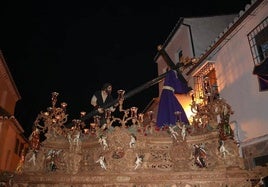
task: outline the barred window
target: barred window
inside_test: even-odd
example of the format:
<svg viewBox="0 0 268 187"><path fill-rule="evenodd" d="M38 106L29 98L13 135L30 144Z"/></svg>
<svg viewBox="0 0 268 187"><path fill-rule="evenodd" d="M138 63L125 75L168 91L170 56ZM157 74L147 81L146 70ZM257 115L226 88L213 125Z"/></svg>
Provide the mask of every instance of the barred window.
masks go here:
<svg viewBox="0 0 268 187"><path fill-rule="evenodd" d="M268 57L268 17L265 19L256 27L248 34L248 38L251 49L251 51L253 59L255 65L258 65L262 63L264 59Z"/></svg>
<svg viewBox="0 0 268 187"><path fill-rule="evenodd" d="M268 91L268 17L266 17L263 21L248 34L248 38L250 46L254 64L253 74L257 76L259 84L259 90L262 91Z"/></svg>

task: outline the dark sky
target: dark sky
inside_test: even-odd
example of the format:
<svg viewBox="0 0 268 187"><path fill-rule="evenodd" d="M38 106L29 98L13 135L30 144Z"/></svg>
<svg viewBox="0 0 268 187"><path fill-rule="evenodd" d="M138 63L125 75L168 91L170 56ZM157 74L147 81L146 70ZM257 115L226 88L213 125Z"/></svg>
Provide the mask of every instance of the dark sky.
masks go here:
<svg viewBox="0 0 268 187"><path fill-rule="evenodd" d="M223 0L183 1L179 0L173 1L169 0L156 2L152 1L81 1L54 1L7 1L1 3L0 19L1 17L0 47L22 98L17 103L15 116L26 131L27 137L34 121L40 111L44 111L50 105L51 92L55 91L60 94L58 98L59 103L63 101L68 103L67 111L70 120L79 117L81 111L90 112L92 109L90 105L90 99L95 90L99 90L103 83L110 81L113 85L113 94L116 98L116 90L123 89L127 92L157 77L157 66L153 59L157 53L157 45L162 45L176 24L180 17L194 17L238 13L251 0ZM125 104L126 108L132 106L137 106L140 113L152 99L158 96L158 89L156 85L139 93L128 99Z"/></svg>

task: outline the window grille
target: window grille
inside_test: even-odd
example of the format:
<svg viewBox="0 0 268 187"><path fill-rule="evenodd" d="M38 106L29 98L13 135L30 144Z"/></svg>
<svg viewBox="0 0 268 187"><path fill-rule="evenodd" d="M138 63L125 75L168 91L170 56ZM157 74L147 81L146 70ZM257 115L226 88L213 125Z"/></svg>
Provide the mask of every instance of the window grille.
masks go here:
<svg viewBox="0 0 268 187"><path fill-rule="evenodd" d="M263 21L248 34L248 38L250 46L254 64L253 74L258 76L259 90L262 91L268 91L268 17L266 17Z"/></svg>
<svg viewBox="0 0 268 187"><path fill-rule="evenodd" d="M255 66L260 64L262 63L264 59L268 57L268 17L266 17L263 21L248 34L248 38L250 46L254 64Z"/></svg>

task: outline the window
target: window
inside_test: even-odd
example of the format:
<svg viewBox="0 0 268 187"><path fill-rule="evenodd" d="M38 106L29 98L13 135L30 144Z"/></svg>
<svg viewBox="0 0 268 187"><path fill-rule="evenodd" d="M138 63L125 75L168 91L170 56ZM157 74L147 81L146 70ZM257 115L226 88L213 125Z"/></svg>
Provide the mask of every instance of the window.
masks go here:
<svg viewBox="0 0 268 187"><path fill-rule="evenodd" d="M176 58L175 56L176 62L181 62L182 55L183 57L182 51L180 48L178 51L177 49Z"/></svg>
<svg viewBox="0 0 268 187"><path fill-rule="evenodd" d="M19 142L20 144L19 139L16 139L15 150L14 149L15 154L19 155Z"/></svg>
<svg viewBox="0 0 268 187"><path fill-rule="evenodd" d="M266 165L268 162L268 155L264 155L264 156L255 157L254 160L255 166L266 166Z"/></svg>
<svg viewBox="0 0 268 187"><path fill-rule="evenodd" d="M19 156L21 156L22 152L24 149L24 145L21 141L19 148Z"/></svg>
<svg viewBox="0 0 268 187"><path fill-rule="evenodd" d="M253 60L255 66L253 71L253 75L254 74L258 76L259 86L259 90L262 91L268 91L268 17L267 17L256 27L248 34L248 38L251 49Z"/></svg>
<svg viewBox="0 0 268 187"><path fill-rule="evenodd" d="M216 76L216 72L214 66L214 62L212 62L208 61L194 76L194 87L195 93L194 93L197 100L205 97L205 92L209 92L215 94L216 97L218 93L218 90ZM207 89L213 89L211 90L205 90Z"/></svg>

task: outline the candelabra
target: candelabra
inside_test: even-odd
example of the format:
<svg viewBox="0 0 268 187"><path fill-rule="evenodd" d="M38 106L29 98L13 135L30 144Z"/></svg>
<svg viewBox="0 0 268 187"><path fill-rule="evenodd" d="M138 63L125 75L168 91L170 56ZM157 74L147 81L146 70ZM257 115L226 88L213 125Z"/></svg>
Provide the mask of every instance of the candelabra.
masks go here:
<svg viewBox="0 0 268 187"><path fill-rule="evenodd" d="M101 116L97 115L93 117L94 121L93 123L90 123L90 132L91 134L95 134L97 130L100 126L100 117ZM88 131L87 129L86 131Z"/></svg>
<svg viewBox="0 0 268 187"><path fill-rule="evenodd" d="M112 126L115 122L118 122L121 126L126 127L128 122L132 121L131 122L132 124L130 125L138 125L140 126L143 122L143 118L144 114L140 113L138 113L138 108L136 107L132 107L128 109L123 109L124 95L125 91L123 90L117 90L118 96L119 112L123 112L124 114L122 118L112 116L112 112L109 108L104 110L106 123L107 126L103 127L104 128ZM94 124L91 124L91 127L94 129L100 125L100 116L96 115L98 116L94 116Z"/></svg>
<svg viewBox="0 0 268 187"><path fill-rule="evenodd" d="M43 112L41 111L38 115L34 123L35 128L38 128L41 132L54 135L54 136L59 135L64 135L65 133L65 128L64 124L66 123L68 118L68 114L66 114L66 111L67 103L63 102L61 103L60 107L56 107L58 93L53 91L51 99L52 105L52 106L47 108L47 111Z"/></svg>
<svg viewBox="0 0 268 187"><path fill-rule="evenodd" d="M85 126L85 122L81 120L83 118L86 114L87 113L83 111L81 112L80 113L80 117L81 119L73 119L72 121L73 127L72 125L71 130L79 130L79 131L84 129L86 125Z"/></svg>

